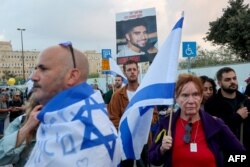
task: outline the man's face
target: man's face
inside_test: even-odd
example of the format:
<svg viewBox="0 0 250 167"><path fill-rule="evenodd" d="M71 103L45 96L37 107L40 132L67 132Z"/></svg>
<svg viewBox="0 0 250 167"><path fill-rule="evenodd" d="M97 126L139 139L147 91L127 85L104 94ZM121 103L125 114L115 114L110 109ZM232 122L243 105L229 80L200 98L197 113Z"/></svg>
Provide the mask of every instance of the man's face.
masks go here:
<svg viewBox="0 0 250 167"><path fill-rule="evenodd" d="M2 97L1 95L0 103L2 101L3 102L7 102L9 98L8 97L7 95L3 95Z"/></svg>
<svg viewBox="0 0 250 167"><path fill-rule="evenodd" d="M218 83L223 91L227 92L228 93L234 93L238 88L238 84L236 75L233 71L229 71L231 72L225 73L222 74L222 78L220 82L219 80Z"/></svg>
<svg viewBox="0 0 250 167"><path fill-rule="evenodd" d="M136 65L137 64L129 64L125 66L125 74L127 78L129 83L137 82L138 81L138 77L139 71Z"/></svg>
<svg viewBox="0 0 250 167"><path fill-rule="evenodd" d="M20 95L16 94L13 96L13 100L16 101L20 101L21 100Z"/></svg>
<svg viewBox="0 0 250 167"><path fill-rule="evenodd" d="M115 86L116 88L120 88L122 85L122 78L120 77L115 77Z"/></svg>
<svg viewBox="0 0 250 167"><path fill-rule="evenodd" d="M126 36L127 39L129 43L130 43L135 46L139 48L141 48L145 47L147 42L148 38L147 30L145 26L137 26L133 28Z"/></svg>
<svg viewBox="0 0 250 167"><path fill-rule="evenodd" d="M33 90L33 94L36 100L41 104L45 104L54 96L65 88L65 69L62 67L64 66L60 60L63 58L58 58L59 55L55 55L59 53L45 51L41 53L39 58L38 63L32 76L32 80L34 81Z"/></svg>

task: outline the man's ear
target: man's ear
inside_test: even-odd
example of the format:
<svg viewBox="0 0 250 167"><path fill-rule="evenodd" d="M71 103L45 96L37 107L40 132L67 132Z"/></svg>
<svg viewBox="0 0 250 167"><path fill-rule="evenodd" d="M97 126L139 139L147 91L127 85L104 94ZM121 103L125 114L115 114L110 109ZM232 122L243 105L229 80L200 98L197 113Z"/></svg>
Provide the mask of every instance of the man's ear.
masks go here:
<svg viewBox="0 0 250 167"><path fill-rule="evenodd" d="M126 33L125 36L127 41L130 41L130 37L128 33Z"/></svg>
<svg viewBox="0 0 250 167"><path fill-rule="evenodd" d="M217 81L217 83L221 88L221 81Z"/></svg>
<svg viewBox="0 0 250 167"><path fill-rule="evenodd" d="M81 73L79 69L73 68L75 69L70 70L68 74L67 81L67 85L69 86L73 86L79 83L80 79Z"/></svg>

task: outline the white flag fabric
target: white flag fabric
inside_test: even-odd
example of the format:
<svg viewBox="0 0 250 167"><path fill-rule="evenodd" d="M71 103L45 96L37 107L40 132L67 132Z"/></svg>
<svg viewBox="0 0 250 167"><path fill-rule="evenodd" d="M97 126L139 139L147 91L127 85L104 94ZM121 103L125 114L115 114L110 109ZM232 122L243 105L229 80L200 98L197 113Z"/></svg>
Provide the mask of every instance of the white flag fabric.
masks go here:
<svg viewBox="0 0 250 167"><path fill-rule="evenodd" d="M108 117L106 108L102 98L100 92L94 92L90 85L86 83L82 83L58 94L45 105L37 117L41 122L37 131L37 135L36 137L37 141L29 159L25 166L28 167L102 167L117 167L120 163L121 160L119 139L115 128Z"/></svg>
<svg viewBox="0 0 250 167"><path fill-rule="evenodd" d="M127 83L127 79L125 75L124 75L122 71L115 61L111 58L109 58L110 70L110 74L113 75L119 75L123 78L123 82L126 83Z"/></svg>
<svg viewBox="0 0 250 167"><path fill-rule="evenodd" d="M168 37L161 48L158 52L156 56L143 79L142 82L136 91L135 94L129 103L120 121L119 130L119 134L118 134L121 139L121 143L122 159L140 159L140 155L142 151L143 147L147 142L153 113L153 106L158 105L169 105L173 104L174 100L174 94L175 84L177 73L179 50L181 39L182 26L184 18L183 16L175 25Z"/></svg>
<svg viewBox="0 0 250 167"><path fill-rule="evenodd" d="M27 93L28 95L31 91L33 87L34 82L29 78L25 84L26 87L27 85Z"/></svg>
<svg viewBox="0 0 250 167"><path fill-rule="evenodd" d="M32 91L33 85L34 82L32 81L31 77L33 73L33 71L28 78L25 83L25 85L27 88L27 95Z"/></svg>

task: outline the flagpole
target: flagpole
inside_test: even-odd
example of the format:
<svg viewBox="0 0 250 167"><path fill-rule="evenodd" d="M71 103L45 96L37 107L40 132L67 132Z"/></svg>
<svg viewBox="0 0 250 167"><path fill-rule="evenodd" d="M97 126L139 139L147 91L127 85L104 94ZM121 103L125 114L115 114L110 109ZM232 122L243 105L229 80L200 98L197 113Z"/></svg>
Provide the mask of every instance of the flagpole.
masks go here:
<svg viewBox="0 0 250 167"><path fill-rule="evenodd" d="M170 116L169 121L169 123L167 135L170 136L172 136L171 130L172 126L172 124L173 110L175 105L175 101L172 106L168 109L170 113L169 118ZM184 17L184 11L182 11L181 16Z"/></svg>
<svg viewBox="0 0 250 167"><path fill-rule="evenodd" d="M106 72L106 89L108 92L108 74Z"/></svg>
<svg viewBox="0 0 250 167"><path fill-rule="evenodd" d="M130 159L140 159L144 144L148 142L148 134L150 130L152 119L152 106L157 105L169 105L169 111L168 115L170 120L168 129L163 130L164 135L172 135L171 130L174 125L172 121L175 109L174 110L175 99L174 94L174 90L176 83L178 64L179 49L181 41L181 36L182 28L184 17L181 17L175 24L172 29L162 46L159 50L153 61L142 80L133 97L129 103L124 113L121 118L119 125L118 135L121 140L121 152L123 160ZM166 90L164 91L154 91L156 90Z"/></svg>
<svg viewBox="0 0 250 167"><path fill-rule="evenodd" d="M168 107L170 108L168 109L170 113L170 114L169 118L170 116L169 121L168 131L167 134L168 136L172 136L171 130L172 126L172 121L173 111L174 105L170 106L172 107Z"/></svg>
<svg viewBox="0 0 250 167"><path fill-rule="evenodd" d="M141 63L138 63L140 73L139 76L140 74L140 79L139 83L141 83L142 79L142 67Z"/></svg>
<svg viewBox="0 0 250 167"><path fill-rule="evenodd" d="M112 79L112 88L113 92L112 96L113 95L115 91L115 87L114 89L115 85L114 86L115 83L113 77Z"/></svg>

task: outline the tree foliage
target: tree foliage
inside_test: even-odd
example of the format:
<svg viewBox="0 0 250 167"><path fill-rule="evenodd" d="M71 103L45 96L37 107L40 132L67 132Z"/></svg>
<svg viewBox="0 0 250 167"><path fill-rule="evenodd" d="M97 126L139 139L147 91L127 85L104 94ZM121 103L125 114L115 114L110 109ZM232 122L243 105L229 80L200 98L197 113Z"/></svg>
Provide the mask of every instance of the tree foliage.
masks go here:
<svg viewBox="0 0 250 167"><path fill-rule="evenodd" d="M8 80L10 78L14 78L17 76L14 74L10 72L12 71L4 70L3 73L2 79L4 80Z"/></svg>
<svg viewBox="0 0 250 167"><path fill-rule="evenodd" d="M226 64L230 64L246 62L246 60L242 59L243 58L237 56L233 51L224 46L221 46L220 48L210 51L202 49L201 47L198 47L197 52L197 56L193 58L190 59L190 67L193 68L199 67L212 66ZM188 59L184 60L179 63L179 67L180 69L184 69L188 67Z"/></svg>
<svg viewBox="0 0 250 167"><path fill-rule="evenodd" d="M244 5L244 0L229 0L229 5L226 9L222 9L224 13L221 18L219 18L215 21L209 23L210 27L206 37L205 36L205 40L211 41L214 44L223 45L229 48L231 48L234 53L238 56L245 60L250 60L250 12L249 5Z"/></svg>
<svg viewBox="0 0 250 167"><path fill-rule="evenodd" d="M98 78L99 77L99 73L90 73L88 76L88 78Z"/></svg>

